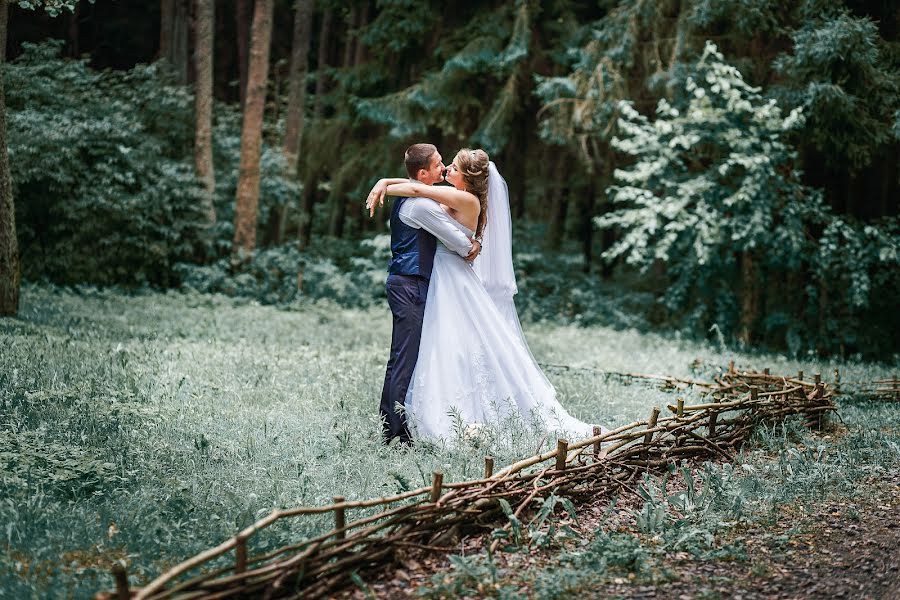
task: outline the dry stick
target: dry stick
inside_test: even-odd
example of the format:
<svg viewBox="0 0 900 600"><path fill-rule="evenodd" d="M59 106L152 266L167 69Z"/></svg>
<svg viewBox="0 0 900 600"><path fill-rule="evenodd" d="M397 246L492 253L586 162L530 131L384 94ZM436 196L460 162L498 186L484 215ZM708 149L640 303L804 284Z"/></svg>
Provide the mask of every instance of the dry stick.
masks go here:
<svg viewBox="0 0 900 600"><path fill-rule="evenodd" d="M657 426L657 421L660 411L659 407L654 407L651 412L650 417L648 421L648 432L645 434L643 444L648 445L652 441L653 435L652 429ZM644 450L643 454L643 458L648 458L649 454L648 450Z"/></svg>
<svg viewBox="0 0 900 600"><path fill-rule="evenodd" d="M558 439L557 445L556 462L556 471L564 471L566 468L566 462L568 451L568 444L567 440L563 439Z"/></svg>
<svg viewBox="0 0 900 600"><path fill-rule="evenodd" d="M112 573L114 577L116 586L116 600L129 600L131 595L126 567L120 562L118 561L112 565Z"/></svg>
<svg viewBox="0 0 900 600"><path fill-rule="evenodd" d="M443 473L439 471L433 471L433 479L431 491L431 503L437 503L440 498L443 478Z"/></svg>
<svg viewBox="0 0 900 600"><path fill-rule="evenodd" d="M607 454L606 450L602 446L600 439L602 432L602 428L599 426L593 426L593 437L595 438L592 443L593 453L596 461L598 461Z"/></svg>
<svg viewBox="0 0 900 600"><path fill-rule="evenodd" d="M345 528L346 524L345 517L345 509L342 505L346 499L342 496L334 496L333 498L334 502L337 506L334 511L334 515L336 535L336 539L344 539L346 536Z"/></svg>
<svg viewBox="0 0 900 600"><path fill-rule="evenodd" d="M246 544L247 538L239 534L235 539L235 561L234 574L240 574L245 572L247 567L247 548Z"/></svg>

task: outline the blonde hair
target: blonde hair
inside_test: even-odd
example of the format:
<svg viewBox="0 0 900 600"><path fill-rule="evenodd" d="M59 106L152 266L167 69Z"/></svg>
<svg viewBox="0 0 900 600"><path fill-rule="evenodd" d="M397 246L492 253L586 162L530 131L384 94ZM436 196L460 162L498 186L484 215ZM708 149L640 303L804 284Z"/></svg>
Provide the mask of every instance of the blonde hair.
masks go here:
<svg viewBox="0 0 900 600"><path fill-rule="evenodd" d="M475 237L481 237L487 222L487 204L489 156L484 150L480 149L473 150L468 148L464 148L458 152L455 159L468 191L478 198L481 207L475 233Z"/></svg>

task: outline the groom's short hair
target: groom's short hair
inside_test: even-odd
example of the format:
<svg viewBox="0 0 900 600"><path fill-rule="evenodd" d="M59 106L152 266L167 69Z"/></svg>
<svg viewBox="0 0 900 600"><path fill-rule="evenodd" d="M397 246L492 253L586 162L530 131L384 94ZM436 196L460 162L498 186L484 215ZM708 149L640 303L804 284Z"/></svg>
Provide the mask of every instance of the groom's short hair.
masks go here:
<svg viewBox="0 0 900 600"><path fill-rule="evenodd" d="M426 143L419 143L411 146L407 149L404 157L406 170L410 178L415 179L420 169L428 169L431 157L438 151L435 145Z"/></svg>

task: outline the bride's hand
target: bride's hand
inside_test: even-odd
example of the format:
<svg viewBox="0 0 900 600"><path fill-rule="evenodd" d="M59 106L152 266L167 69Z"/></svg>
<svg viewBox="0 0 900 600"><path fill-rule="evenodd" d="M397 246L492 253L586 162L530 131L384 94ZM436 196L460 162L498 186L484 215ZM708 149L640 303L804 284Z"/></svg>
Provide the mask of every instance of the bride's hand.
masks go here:
<svg viewBox="0 0 900 600"><path fill-rule="evenodd" d="M366 207L369 211L370 218L374 216L376 205L383 206L385 193L386 193L388 183L386 179L380 179L371 190L367 198Z"/></svg>
<svg viewBox="0 0 900 600"><path fill-rule="evenodd" d="M479 254L481 250L482 246L480 241L473 239L472 244L472 249L468 256L464 259L469 262L474 261Z"/></svg>

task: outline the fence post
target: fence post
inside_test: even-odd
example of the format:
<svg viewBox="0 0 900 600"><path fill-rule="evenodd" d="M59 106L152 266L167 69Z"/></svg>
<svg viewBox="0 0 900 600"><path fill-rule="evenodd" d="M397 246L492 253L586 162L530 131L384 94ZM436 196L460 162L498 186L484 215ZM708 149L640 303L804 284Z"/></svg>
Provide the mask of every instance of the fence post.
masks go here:
<svg viewBox="0 0 900 600"><path fill-rule="evenodd" d="M659 407L653 407L648 422L648 430L652 429L656 427L657 421L660 411ZM646 445L651 443L654 434L649 430L644 437L643 443ZM649 454L649 447L643 451L643 458L647 459Z"/></svg>
<svg viewBox="0 0 900 600"><path fill-rule="evenodd" d="M835 368L834 371L834 388L836 392L840 392L840 372L839 368Z"/></svg>
<svg viewBox="0 0 900 600"><path fill-rule="evenodd" d="M344 529L346 522L345 508L341 506L337 506L334 510L335 524L335 529L339 530L335 537L338 539L344 539L346 536L346 532L340 530ZM335 504L341 504L345 502L345 497L337 495L332 497Z"/></svg>
<svg viewBox="0 0 900 600"><path fill-rule="evenodd" d="M485 467L484 478L489 478L493 475L494 461L494 456L485 456Z"/></svg>
<svg viewBox="0 0 900 600"><path fill-rule="evenodd" d="M557 445L556 462L556 471L564 471L566 467L566 462L568 450L568 444L567 440L563 439L558 439Z"/></svg>
<svg viewBox="0 0 900 600"><path fill-rule="evenodd" d="M681 418L683 417L684 402L684 398L678 398L677 401L676 417Z"/></svg>
<svg viewBox="0 0 900 600"><path fill-rule="evenodd" d="M764 375L769 376L770 374L770 369L769 367L765 367L764 370Z"/></svg>
<svg viewBox="0 0 900 600"><path fill-rule="evenodd" d="M126 567L120 561L116 561L112 567L112 573L114 577L116 586L116 600L129 600L131 595Z"/></svg>
<svg viewBox="0 0 900 600"><path fill-rule="evenodd" d="M728 369L729 374L734 374L735 372L735 364L734 360L730 360L729 362Z"/></svg>
<svg viewBox="0 0 900 600"><path fill-rule="evenodd" d="M246 538L238 534L235 538L235 561L234 574L240 574L245 572L247 567L247 555Z"/></svg>
<svg viewBox="0 0 900 600"><path fill-rule="evenodd" d="M818 373L814 373L814 382L817 386L821 381L821 373L816 372Z"/></svg>
<svg viewBox="0 0 900 600"><path fill-rule="evenodd" d="M757 401L758 397L758 387L756 386L750 386L750 397L751 401Z"/></svg>
<svg viewBox="0 0 900 600"><path fill-rule="evenodd" d="M598 458L600 453L601 447L601 442L598 440L593 443L593 452L596 458ZM593 428L593 436L595 437L600 435L602 431L600 427L595 425Z"/></svg>
<svg viewBox="0 0 900 600"><path fill-rule="evenodd" d="M431 493L431 502L436 503L439 499L441 495L442 489L442 485L443 475L441 471L433 471L433 481Z"/></svg>
<svg viewBox="0 0 900 600"><path fill-rule="evenodd" d="M711 409L711 413L709 417L709 426L708 424L709 432L709 437L712 438L715 436L715 432L717 419L717 413L715 409ZM712 401L717 404L719 401L718 397L714 396Z"/></svg>
<svg viewBox="0 0 900 600"><path fill-rule="evenodd" d="M797 379L801 381L803 380L804 373L803 370L798 370Z"/></svg>

